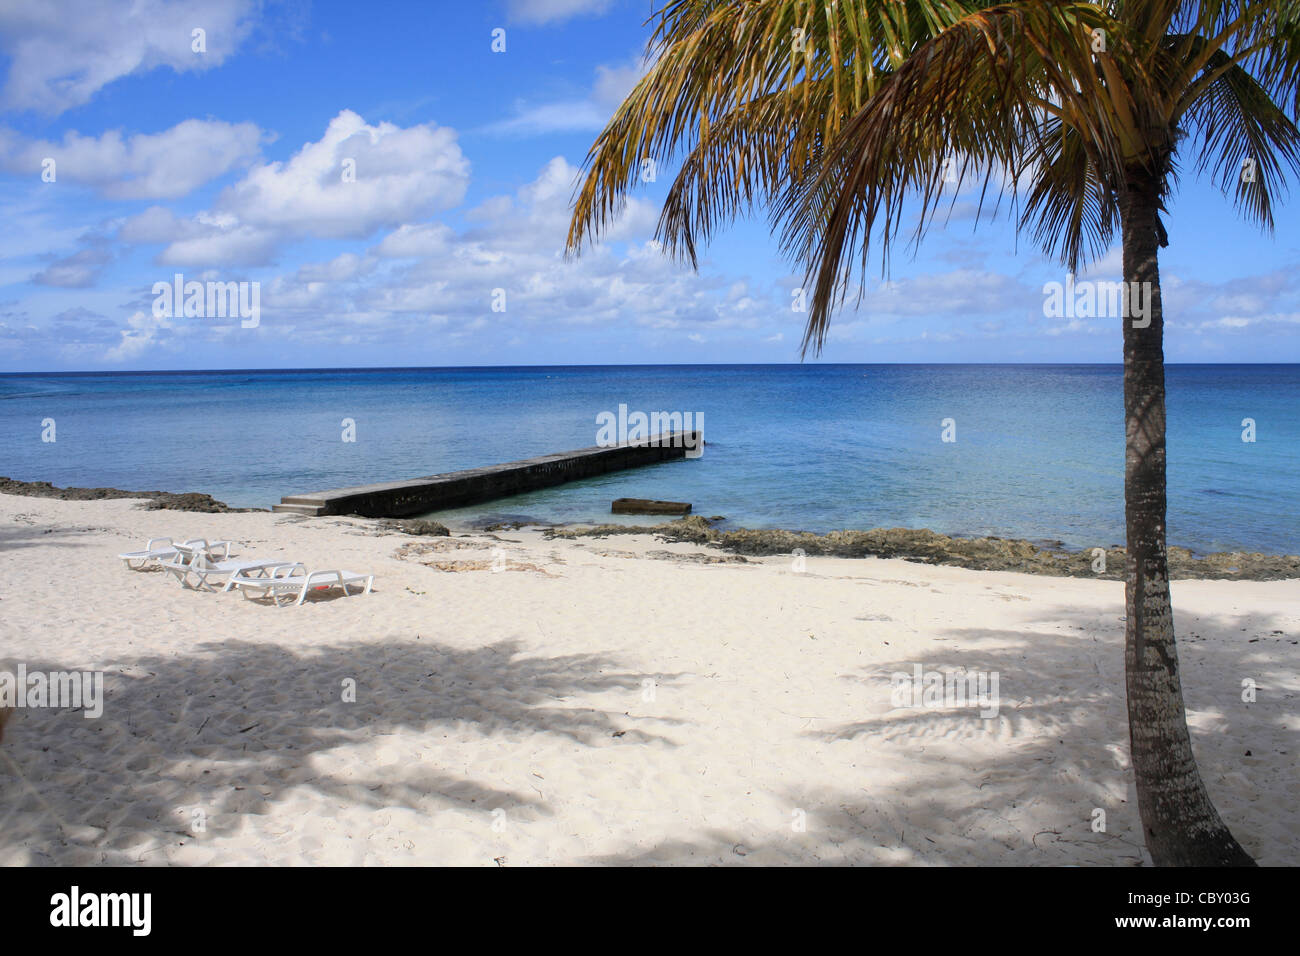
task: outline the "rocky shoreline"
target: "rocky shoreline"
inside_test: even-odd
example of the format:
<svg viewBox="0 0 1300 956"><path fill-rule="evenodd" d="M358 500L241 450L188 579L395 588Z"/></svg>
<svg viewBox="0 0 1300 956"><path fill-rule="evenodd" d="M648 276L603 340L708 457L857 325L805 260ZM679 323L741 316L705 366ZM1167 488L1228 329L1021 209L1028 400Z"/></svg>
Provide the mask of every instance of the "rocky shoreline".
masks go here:
<svg viewBox="0 0 1300 956"><path fill-rule="evenodd" d="M900 558L919 563L1047 575L1124 580L1125 551L1120 547L1107 547L1102 571L1093 550L1072 552L1019 539L954 537L923 529L884 529L835 531L825 534L766 529L719 530L713 524L723 519L695 515L653 525L556 526L542 529L547 538L601 538L624 534L652 534L662 540L704 545L742 556L794 555L798 550L809 556ZM1300 556L1227 551L1200 556L1181 546L1168 548L1171 579L1278 580L1300 578ZM209 513L243 513L269 510L254 508L232 508L206 494L76 487L58 488L47 482L23 482L0 476L0 493L70 500L145 498L141 508ZM441 524L421 519L381 520L379 527L418 536L446 536L449 530ZM537 524L528 520L488 526L487 531Z"/></svg>
<svg viewBox="0 0 1300 956"><path fill-rule="evenodd" d="M1116 547L1106 548L1104 570L1093 570L1100 565L1091 549L1081 552L1041 547L1029 541L991 537L957 538L922 529L876 529L865 531L837 531L822 535L805 532L743 529L720 531L702 516L692 516L651 526L604 525L545 529L546 536L563 538L602 537L623 534L653 534L663 540L707 545L742 556L791 555L800 550L806 555L899 558L920 563L955 566L976 570L997 570L1048 575L1124 580L1125 549ZM1201 556L1181 547L1169 547L1169 563L1171 579L1277 580L1300 578L1300 556L1225 551Z"/></svg>
<svg viewBox="0 0 1300 956"><path fill-rule="evenodd" d="M206 494L194 492L186 493L174 493L158 491L130 491L113 488L87 488L75 487L59 488L47 482L24 482L0 476L0 493L23 496L87 501L94 500L132 498L148 499L140 506L147 510L170 510L209 513L243 513L269 510L253 508L232 508Z"/></svg>

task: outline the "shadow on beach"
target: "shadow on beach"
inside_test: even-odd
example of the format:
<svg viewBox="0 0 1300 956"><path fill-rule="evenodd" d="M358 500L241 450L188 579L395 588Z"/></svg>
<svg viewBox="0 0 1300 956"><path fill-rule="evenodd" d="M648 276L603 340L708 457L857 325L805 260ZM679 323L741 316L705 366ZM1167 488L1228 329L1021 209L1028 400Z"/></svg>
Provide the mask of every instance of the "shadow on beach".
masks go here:
<svg viewBox="0 0 1300 956"><path fill-rule="evenodd" d="M1001 704L997 717L982 721L973 707L957 711L897 707L879 717L806 729L810 745L870 748L874 755L885 754L889 780L864 772L859 789L831 789L812 780L787 788L780 798L789 809L767 829L711 827L675 839L590 858L589 863L623 865L1148 865L1128 759L1128 731L1121 645L1096 641L1089 675L1078 669L1066 676L1052 664L1080 656L1080 641L1097 628L1097 616L1059 607L1042 615L1062 625L1060 638L999 628L949 628L941 637L962 644L905 663L875 666L841 676L873 696L890 694L890 674L919 662L924 669L999 672ZM1295 634L1277 634L1284 625L1265 614L1181 619L1180 659L1186 703L1194 710L1193 745L1203 777L1220 812L1248 853L1264 866L1300 864L1300 808L1291 800L1271 802L1259 795L1295 793L1300 732L1295 720L1300 664L1282 670L1259 659L1258 648L1294 644ZM1243 703L1241 681L1249 677L1259 685L1258 703ZM1207 655L1199 649L1207 637L1232 639ZM1093 829L1098 809L1105 811L1105 831ZM996 745L997 760L987 760L989 743ZM795 811L801 811L803 831L796 830Z"/></svg>
<svg viewBox="0 0 1300 956"><path fill-rule="evenodd" d="M82 527L70 527L55 525L38 525L33 523L8 526L0 526L0 553L11 550L23 548L69 547L82 548L92 546L92 542L85 540L84 533L89 530L101 530ZM66 540L76 535L83 535L82 540Z"/></svg>
<svg viewBox="0 0 1300 956"><path fill-rule="evenodd" d="M678 742L672 717L652 718L663 734L627 728L619 713L593 707L590 698L607 691L636 689L644 675L602 655L532 656L511 639L467 650L420 639L301 647L215 640L204 633L185 656L141 655L107 672L104 717L88 721L75 712L30 711L20 716L0 753L0 863L166 863L165 850L193 840L190 814L202 807L214 836L253 825L266 829L275 860L294 855L274 843L294 839L295 817L281 806L297 788L310 789L318 806L431 814L451 808L491 822L493 811L506 806L520 822L573 813L563 832L583 827L582 812L526 788L488 785L494 770L471 761L461 773L437 748L443 735L494 742L493 764L523 768L543 738L566 745L558 760L580 760L575 750L632 743L662 753L717 732L712 726L684 726ZM789 810L773 818L736 815L735 826L683 825L687 813L672 815L671 833L638 824L633 811L611 806L629 840L626 849L574 861L602 864L879 864L1140 865L1143 855L1127 760L1122 658L1116 641L1093 637L1101 626L1117 633L1119 621L1068 607L1044 606L1033 614L1057 627L1050 635L1007 628L961 628L937 632L932 654L882 662L838 677L862 688L863 701L889 700L891 672L912 668L998 672L1000 713L983 721L972 711L870 708L871 717L849 722L813 721L801 732L814 756L839 769L861 764L861 784L851 790L790 772L773 758L753 781ZM1180 654L1187 702L1197 715L1192 736L1201 770L1220 811L1244 847L1263 864L1300 862L1300 807L1261 800L1258 795L1295 792L1297 666L1276 667L1282 623L1258 614L1180 619ZM1241 680L1258 681L1259 703L1241 702ZM26 662L29 671L62 669L54 660ZM356 680L356 703L340 699L347 679ZM1091 827L1097 808L1107 813L1104 833ZM729 811L721 806L700 816L715 822ZM346 833L362 849L369 833ZM803 813L804 830L791 826L794 811Z"/></svg>
<svg viewBox="0 0 1300 956"><path fill-rule="evenodd" d="M302 648L237 641L205 640L184 656L144 656L123 661L105 674L104 716L91 721L76 711L28 710L15 722L0 751L0 860L41 864L165 862L155 851L190 840L193 809L201 808L213 835L247 824L247 815L269 815L293 787L311 788L333 805L430 811L452 807L483 814L488 828L493 809L507 806L520 819L553 812L535 793L490 787L436 765L437 729L521 741L538 732L585 747L608 741L617 726L603 710L565 706L564 701L620 688L635 689L642 677L599 655L528 656L510 639L467 650L419 640L364 645L324 644ZM336 759L349 747L404 736L408 746L418 733L431 763L422 763L399 746L358 775L356 759ZM67 668L50 660L26 662L28 673ZM671 743L652 734L631 730L624 738ZM342 701L347 680L356 681L355 704ZM39 724L58 721L58 732Z"/></svg>

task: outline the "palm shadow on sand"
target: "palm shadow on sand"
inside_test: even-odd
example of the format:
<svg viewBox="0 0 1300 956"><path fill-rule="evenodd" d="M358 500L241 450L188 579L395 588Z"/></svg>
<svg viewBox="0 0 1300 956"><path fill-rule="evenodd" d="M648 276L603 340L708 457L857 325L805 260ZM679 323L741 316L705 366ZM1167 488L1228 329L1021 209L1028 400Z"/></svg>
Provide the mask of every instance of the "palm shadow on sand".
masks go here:
<svg viewBox="0 0 1300 956"><path fill-rule="evenodd" d="M892 751L895 781L875 780L865 773L858 790L831 789L812 780L779 795L788 810L757 828L751 819L731 828L714 826L668 841L589 859L599 864L1080 865L1138 866L1147 863L1127 759L1128 736L1122 651L1080 635L1098 619L1066 607L1039 612L1061 625L1059 636L1002 629L963 628L946 631L962 648L939 641L930 655L840 676L862 686L864 694L889 696L893 671L967 668L1000 673L999 716L984 722L973 710L891 709L882 716L805 731L811 742ZM1300 837L1283 846L1268 837L1269 829L1300 835L1300 806L1229 797L1232 792L1294 793L1300 732L1296 724L1300 661L1284 669L1263 665L1256 652L1260 647L1292 649L1298 635L1278 632L1285 625L1263 614L1181 619L1180 660L1187 704L1201 718L1192 741L1204 778L1226 822L1251 855L1264 865L1300 864ZM1067 687L1051 662L1080 652L1081 640L1092 647L1093 678ZM1247 728L1259 719L1258 710L1245 722L1246 708L1266 708L1264 722L1278 734L1273 746ZM961 745L998 734L996 764ZM1226 649L1206 654L1200 649L1207 636L1232 638ZM1258 682L1258 702L1242 702L1242 679ZM1094 831L1094 810L1105 810L1105 832ZM795 810L803 812L802 833L793 826Z"/></svg>
<svg viewBox="0 0 1300 956"><path fill-rule="evenodd" d="M409 754L412 736L445 727L448 735L469 729L482 738L526 739L538 733L586 747L609 746L617 730L623 741L672 741L613 720L614 712L565 705L565 701L619 689L637 692L645 675L625 671L603 655L532 656L512 639L472 648L455 648L429 640L386 641L383 645L334 643L297 648L240 641L212 641L199 634L192 653L180 656L141 655L106 672L104 715L91 721L75 711L29 710L12 724L0 758L0 857L27 850L33 864L85 861L89 849L104 863L162 862L155 850L190 838L191 808L202 807L212 831L247 824L247 815L264 816L294 787L309 787L334 804L427 812L451 807L483 815L485 828L498 807L523 820L553 812L536 791L489 787L473 779L473 767L452 773L435 753L437 736L422 738L428 762ZM374 743L387 734L409 746L364 774L330 772L332 750ZM59 721L59 732L38 734L47 747L36 745L38 721ZM25 662L29 672L63 669L54 660ZM345 680L356 681L356 702L343 702ZM130 786L120 784L123 769L131 774ZM674 675L655 675L659 683L671 682Z"/></svg>

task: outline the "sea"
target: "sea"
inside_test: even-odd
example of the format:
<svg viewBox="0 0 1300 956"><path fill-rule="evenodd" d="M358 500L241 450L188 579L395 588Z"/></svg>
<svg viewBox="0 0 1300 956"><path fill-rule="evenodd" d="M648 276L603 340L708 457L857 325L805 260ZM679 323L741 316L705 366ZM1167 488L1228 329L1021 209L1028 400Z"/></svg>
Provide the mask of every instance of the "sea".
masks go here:
<svg viewBox="0 0 1300 956"><path fill-rule="evenodd" d="M646 521L608 514L613 498L636 497L691 502L695 514L725 518L723 526L821 531L886 527L925 528L951 535L1021 538L1082 549L1123 543L1123 369L1117 365L857 365L811 364L246 370L0 374L0 476L65 485L208 493L234 507L268 507L285 495L441 473L596 445L603 422L677 412L704 432L703 455L580 481L432 516L458 528L516 519L555 523ZM1228 550L1300 554L1300 365L1168 365L1168 541L1201 552Z"/></svg>

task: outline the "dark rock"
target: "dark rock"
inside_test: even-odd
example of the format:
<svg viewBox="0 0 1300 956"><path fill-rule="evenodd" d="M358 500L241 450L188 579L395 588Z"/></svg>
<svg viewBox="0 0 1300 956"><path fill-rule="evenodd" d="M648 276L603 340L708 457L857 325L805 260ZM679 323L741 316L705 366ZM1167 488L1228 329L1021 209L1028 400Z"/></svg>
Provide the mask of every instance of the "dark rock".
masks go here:
<svg viewBox="0 0 1300 956"><path fill-rule="evenodd" d="M646 551L646 556L653 559L674 561L680 563L709 564L723 564L748 563L748 559L739 555L720 555L698 552L681 553L659 550Z"/></svg>
<svg viewBox="0 0 1300 956"><path fill-rule="evenodd" d="M445 526L437 522L423 519L394 519L380 522L379 527L418 536L449 536L450 532Z"/></svg>
<svg viewBox="0 0 1300 956"><path fill-rule="evenodd" d="M197 493L187 493L181 494L161 493L147 502L142 507L148 510L172 510L211 513L225 513L235 511L242 511L248 509L231 509L225 503L215 500L209 495Z"/></svg>
<svg viewBox="0 0 1300 956"><path fill-rule="evenodd" d="M685 515L690 514L692 507L691 503L674 502L633 498L620 498L613 501L610 513L621 514L652 514Z"/></svg>
<svg viewBox="0 0 1300 956"><path fill-rule="evenodd" d="M238 513L268 510L251 508L232 508L206 494L192 492L179 494L159 491L130 491L113 488L89 488L71 487L60 489L47 482L26 482L0 477L0 493L67 500L98 500L132 498L151 499L140 506L149 510L173 510L212 513Z"/></svg>
<svg viewBox="0 0 1300 956"><path fill-rule="evenodd" d="M720 532L701 516L693 516L653 526L599 525L591 528L547 530L548 537L604 537L616 534L653 534L661 539L707 545L741 555L789 555L799 548L807 555L898 558L922 563L955 566L979 570L1003 570L1057 576L1091 577L1123 581L1126 555L1123 548L1107 548L1104 572L1093 572L1093 549L1075 552L1043 548L1028 541L1012 539L951 537L923 529L874 529L866 531L836 531L823 535L774 529L739 529ZM1300 556L1253 553L1218 553L1197 557L1185 548L1171 547L1169 553L1170 578L1275 580L1300 578Z"/></svg>

